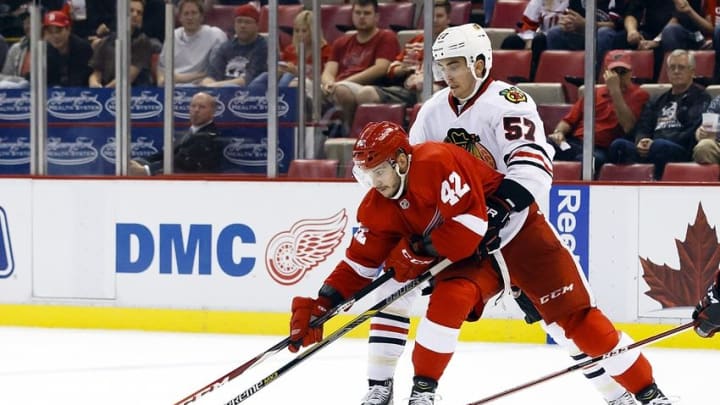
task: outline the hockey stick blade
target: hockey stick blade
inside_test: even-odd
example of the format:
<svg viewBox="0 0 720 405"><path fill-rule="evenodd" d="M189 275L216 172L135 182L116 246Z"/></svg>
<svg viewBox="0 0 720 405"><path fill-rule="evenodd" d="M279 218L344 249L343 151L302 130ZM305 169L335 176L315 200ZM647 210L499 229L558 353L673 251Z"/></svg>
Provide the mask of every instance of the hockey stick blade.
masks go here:
<svg viewBox="0 0 720 405"><path fill-rule="evenodd" d="M501 392L467 405L482 405L508 395L536 385L583 368L601 361L608 358L616 356L631 350L645 346L649 344L669 337L677 334L693 326L693 321L649 337L626 346L607 353L603 355L597 356L576 364L565 369L555 372Z"/></svg>
<svg viewBox="0 0 720 405"><path fill-rule="evenodd" d="M267 358L288 347L291 343L289 337L287 337L271 347L238 367L178 401L173 405L185 405L190 404L198 400L203 396L213 391L239 376L249 369ZM339 313L347 310L355 303L373 291L393 277L394 273L392 270L387 270L379 277L349 298L336 306L321 316L311 321L310 327L318 327Z"/></svg>
<svg viewBox="0 0 720 405"><path fill-rule="evenodd" d="M244 401L268 385L324 347L330 344L375 315L382 310L444 269L452 263L449 259L444 259L417 278L408 282L393 293L376 304L323 339L319 342L309 347L294 358L278 369L250 387L229 401L224 405L236 405Z"/></svg>

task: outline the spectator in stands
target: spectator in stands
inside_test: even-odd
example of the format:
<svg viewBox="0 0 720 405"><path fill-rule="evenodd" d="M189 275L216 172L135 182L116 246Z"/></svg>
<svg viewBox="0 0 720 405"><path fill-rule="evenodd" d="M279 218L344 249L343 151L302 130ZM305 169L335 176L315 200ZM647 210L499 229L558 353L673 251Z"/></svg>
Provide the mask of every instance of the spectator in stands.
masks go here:
<svg viewBox="0 0 720 405"><path fill-rule="evenodd" d="M533 78L536 70L540 55L547 47L547 41L546 34L551 28L557 24L562 15L568 8L570 0L530 0L527 4L523 13L521 26L518 33L507 37L503 41L501 45L501 49L532 49L531 78Z"/></svg>
<svg viewBox="0 0 720 405"><path fill-rule="evenodd" d="M715 53L715 62L713 80L713 84L720 84L720 3L716 0L708 0L705 2L706 8L706 14L714 27L714 29L711 41L712 47Z"/></svg>
<svg viewBox="0 0 720 405"><path fill-rule="evenodd" d="M712 132L705 129L700 125L695 133L696 145L693 149L693 160L698 163L705 164L720 163L720 143L718 142L720 139L720 133L716 132ZM720 95L711 100L710 104L705 112L710 113L720 114Z"/></svg>
<svg viewBox="0 0 720 405"><path fill-rule="evenodd" d="M47 82L49 86L78 87L86 87L91 72L89 61L92 56L92 49L89 42L71 32L70 19L66 13L61 11L51 11L45 14L43 24L45 39L48 43L47 50Z"/></svg>
<svg viewBox="0 0 720 405"><path fill-rule="evenodd" d="M227 40L227 34L220 28L203 24L205 9L202 0L180 0L178 7L178 14L181 27L174 29L174 81L179 84L196 84L206 77L210 52L217 46ZM163 62L166 49L164 45L159 58L156 83L160 86L164 85L164 66Z"/></svg>
<svg viewBox="0 0 720 405"><path fill-rule="evenodd" d="M261 90L267 88L267 77L261 74L267 71L268 47L267 40L258 34L260 12L253 4L246 4L236 7L234 23L235 36L223 43L212 51L208 69L208 76L200 84L211 87L232 86L245 86Z"/></svg>
<svg viewBox="0 0 720 405"><path fill-rule="evenodd" d="M357 104L372 103L392 103L403 104L407 107L417 103L421 92L424 78L423 69L423 54L424 34L419 34L407 42L403 49L389 66L386 75L385 82L392 84L388 86L374 85L363 86L357 94ZM434 4L433 25L433 40L444 30L449 27L451 6L448 0L436 0ZM433 91L443 86L439 83L434 85Z"/></svg>
<svg viewBox="0 0 720 405"><path fill-rule="evenodd" d="M23 23L24 35L15 43L9 49L0 76L0 88L4 88L23 87L29 85L28 81L30 73L30 31L30 22L29 13L25 12L21 16Z"/></svg>
<svg viewBox="0 0 720 405"><path fill-rule="evenodd" d="M635 142L623 138L617 139L610 144L609 161L615 163L653 163L655 167L655 178L660 179L667 162L676 162L689 161L695 142L694 134L702 119L702 113L706 110L711 96L703 89L692 82L695 69L695 60L693 54L685 50L674 50L668 56L666 62L671 88L646 105L636 125Z"/></svg>
<svg viewBox="0 0 720 405"><path fill-rule="evenodd" d="M149 38L141 31L144 9L144 0L130 0L130 24L132 29L131 36L131 58L128 78L132 85L139 86L147 86L152 84L151 71L152 46ZM88 83L90 87L115 87L115 43L116 35L112 33L103 38L98 44L90 61L90 65L93 70Z"/></svg>
<svg viewBox="0 0 720 405"><path fill-rule="evenodd" d="M214 117L217 110L217 100L210 94L203 92L198 92L192 97L190 107L190 128L173 146L174 172L217 172L221 166L222 152L225 145L219 138L219 132L214 122ZM145 159L134 159L129 162L128 174L134 176L154 175L163 173L163 150Z"/></svg>
<svg viewBox="0 0 720 405"><path fill-rule="evenodd" d="M5 61L8 51L8 46L7 42L4 37L0 34L0 65L4 65Z"/></svg>
<svg viewBox="0 0 720 405"><path fill-rule="evenodd" d="M325 98L342 111L342 127L340 135L348 134L353 121L355 111L358 103L357 96L363 85L381 84L391 62L399 52L399 43L396 35L393 31L378 28L379 17L377 0L352 0L352 21L357 32L353 34L347 34L335 40L332 45L332 56L325 66L321 78L321 89Z"/></svg>
<svg viewBox="0 0 720 405"><path fill-rule="evenodd" d="M621 37L615 47L624 49L635 48L640 50L649 49L655 49L655 79L658 76L663 57L667 53L676 49L698 49L704 44L704 35L712 35L713 27L706 17L702 7L702 0L630 0L625 11L624 22L625 36Z"/></svg>
<svg viewBox="0 0 720 405"><path fill-rule="evenodd" d="M607 54L607 69L603 74L606 83L596 90L595 105L595 131L593 155L595 173L599 172L600 167L607 161L608 149L612 141L631 134L646 102L649 98L649 94L637 85L632 83L632 67L629 52L622 50L615 50ZM548 136L556 151L554 160L569 161L582 161L583 157L584 111L584 103L582 98L575 103L570 111L557 125L554 131Z"/></svg>
<svg viewBox="0 0 720 405"><path fill-rule="evenodd" d="M577 0L570 0L568 9L559 16L558 23L549 29L546 34L547 38L547 50L585 50L585 1ZM619 38L625 34L621 29L622 22L620 17L623 13L624 0L600 0L596 4L597 38L597 53L598 69L606 53L614 48Z"/></svg>
<svg viewBox="0 0 720 405"><path fill-rule="evenodd" d="M279 66L279 71L282 75L279 84L280 87L297 87L298 83L297 77L298 71L299 47L303 45L306 57L305 59L306 85L308 89L312 86L311 79L313 72L312 68L313 62L313 46L312 42L313 14L311 10L302 10L295 18L293 22L293 29L292 42L285 47L281 54L281 62ZM321 53L320 68L322 69L329 59L332 49L323 36L322 31L320 34L320 47Z"/></svg>

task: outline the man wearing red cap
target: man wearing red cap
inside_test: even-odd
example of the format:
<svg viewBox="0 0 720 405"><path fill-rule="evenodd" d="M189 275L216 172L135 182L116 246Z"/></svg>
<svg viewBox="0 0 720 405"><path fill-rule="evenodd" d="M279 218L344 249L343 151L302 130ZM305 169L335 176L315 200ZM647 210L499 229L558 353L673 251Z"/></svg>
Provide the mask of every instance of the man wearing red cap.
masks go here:
<svg viewBox="0 0 720 405"><path fill-rule="evenodd" d="M258 34L260 12L253 4L246 4L236 7L235 12L234 28L235 36L222 44L211 53L208 71L208 77L201 81L203 85L212 87L229 86L246 86L263 90L266 86L266 77L260 73L267 72L268 44L266 39Z"/></svg>
<svg viewBox="0 0 720 405"><path fill-rule="evenodd" d="M44 37L50 46L47 47L47 82L49 86L63 86L67 87L78 86L86 86L91 72L89 61L92 55L92 50L89 42L71 33L71 25L69 16L61 11L51 11L44 15L43 28Z"/></svg>
<svg viewBox="0 0 720 405"><path fill-rule="evenodd" d="M623 137L631 133L644 105L649 99L649 93L632 82L632 64L628 51L616 50L607 53L605 60L606 69L603 73L605 84L597 89L595 100L595 133L593 154L595 165L595 174L599 171L600 166L607 161L608 148L613 140ZM583 136L584 132L583 115L584 104L583 99L579 99L573 106L569 113L558 123L554 131L548 135L556 151L554 160L569 161L582 161L583 151Z"/></svg>

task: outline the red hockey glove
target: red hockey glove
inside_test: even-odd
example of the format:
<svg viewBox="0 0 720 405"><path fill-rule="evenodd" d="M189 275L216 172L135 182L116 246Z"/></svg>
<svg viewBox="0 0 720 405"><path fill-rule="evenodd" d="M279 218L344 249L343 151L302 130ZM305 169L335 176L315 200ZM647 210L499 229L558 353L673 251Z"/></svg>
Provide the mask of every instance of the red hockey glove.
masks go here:
<svg viewBox="0 0 720 405"><path fill-rule="evenodd" d="M385 268L393 268L395 272L394 277L398 282L404 282L416 278L431 266L436 258L431 256L426 256L417 252L418 248L412 249L410 240L402 239L394 249L390 253L385 262ZM422 243L421 237L418 242Z"/></svg>
<svg viewBox="0 0 720 405"><path fill-rule="evenodd" d="M694 325L694 329L697 334L702 337L712 337L716 332L720 331L720 270L715 278L715 282L709 287L707 293L700 301L693 312L692 317L695 320Z"/></svg>
<svg viewBox="0 0 720 405"><path fill-rule="evenodd" d="M324 314L330 307L330 303L329 299L325 297L321 297L314 299L307 297L294 297L292 303L292 314L290 322L290 337L291 343L288 347L291 352L295 353L302 347L308 346L322 340L323 330L322 326L315 328L310 328L310 322L314 319Z"/></svg>

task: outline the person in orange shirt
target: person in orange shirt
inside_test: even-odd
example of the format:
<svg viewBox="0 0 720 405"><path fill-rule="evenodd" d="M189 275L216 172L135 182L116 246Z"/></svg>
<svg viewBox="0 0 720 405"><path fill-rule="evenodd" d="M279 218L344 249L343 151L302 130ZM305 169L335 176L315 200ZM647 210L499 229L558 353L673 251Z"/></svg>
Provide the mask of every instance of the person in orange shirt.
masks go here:
<svg viewBox="0 0 720 405"><path fill-rule="evenodd" d="M606 55L606 62L607 69L603 74L605 85L598 88L596 92L595 103L595 133L593 154L596 174L607 159L608 149L612 141L631 133L642 111L643 106L649 99L649 93L632 82L632 66L629 52L622 50L613 50ZM569 113L559 122L554 131L547 136L556 150L555 160L566 161L582 161L584 129L583 120L584 99L579 99L573 106Z"/></svg>

